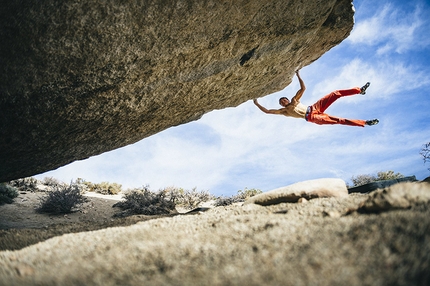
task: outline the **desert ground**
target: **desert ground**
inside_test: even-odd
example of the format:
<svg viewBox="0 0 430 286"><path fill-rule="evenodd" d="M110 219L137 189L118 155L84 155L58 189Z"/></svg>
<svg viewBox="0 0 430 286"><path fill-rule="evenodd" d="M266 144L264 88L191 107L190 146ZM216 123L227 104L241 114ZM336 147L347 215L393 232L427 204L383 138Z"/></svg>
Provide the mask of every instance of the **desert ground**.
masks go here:
<svg viewBox="0 0 430 286"><path fill-rule="evenodd" d="M73 233L89 231L111 227L132 225L140 221L158 218L161 216L153 216L137 215L126 217L113 217L122 210L112 205L121 200L121 195L104 195L92 192L86 193L87 202L78 207L73 213L56 215L43 213L39 213L35 210L39 205L41 197L46 194L42 192L20 192L18 197L14 199L13 204L5 204L0 206L0 250L16 250L43 241L52 237L68 233Z"/></svg>
<svg viewBox="0 0 430 286"><path fill-rule="evenodd" d="M13 204L0 206L0 285L346 285L430 285L430 186L426 183L402 183L392 187L366 194L354 193L341 198L319 198L292 203L282 203L265 206L253 204L239 204L211 208L205 212L179 213L163 216L134 215L126 217L113 217L120 210L111 206L121 198L91 194L88 201L72 214L55 216L35 213L34 209L38 201L38 193L21 193Z"/></svg>

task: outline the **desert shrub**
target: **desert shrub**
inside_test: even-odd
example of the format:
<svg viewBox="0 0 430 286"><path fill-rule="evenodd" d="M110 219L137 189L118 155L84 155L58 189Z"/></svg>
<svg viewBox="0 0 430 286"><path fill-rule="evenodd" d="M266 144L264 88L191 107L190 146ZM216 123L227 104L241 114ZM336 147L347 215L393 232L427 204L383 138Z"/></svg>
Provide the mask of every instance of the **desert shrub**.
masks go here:
<svg viewBox="0 0 430 286"><path fill-rule="evenodd" d="M208 192L210 191L197 191L195 188L190 191L186 190L180 198L179 204L185 208L186 208L190 209L195 208L202 203L215 199L215 197Z"/></svg>
<svg viewBox="0 0 430 286"><path fill-rule="evenodd" d="M78 187L75 185L65 186L63 185L55 187L53 191L48 192L47 195L43 196L40 200L40 204L36 211L42 213L51 213L56 214L71 213L75 207L85 202L85 198L81 193Z"/></svg>
<svg viewBox="0 0 430 286"><path fill-rule="evenodd" d="M221 196L216 199L215 206L225 206L230 205L234 203L243 202L247 199L258 194L262 193L262 191L258 189L249 189L245 188L244 190L239 190L236 195L229 197L225 197Z"/></svg>
<svg viewBox="0 0 430 286"><path fill-rule="evenodd" d="M354 176L351 178L352 183L353 183L352 187L360 186L363 185L376 181L376 177L372 175L366 174L362 175Z"/></svg>
<svg viewBox="0 0 430 286"><path fill-rule="evenodd" d="M185 190L181 188L172 187L168 187L164 189L162 189L158 192L162 192L165 196L166 199L175 203L175 205L178 204L180 204L182 200L183 195L184 197ZM146 186L148 187L143 187L147 189L150 187Z"/></svg>
<svg viewBox="0 0 430 286"><path fill-rule="evenodd" d="M19 195L18 192L17 188L5 183L0 183L0 205L7 203L9 204L13 202L14 198L15 198Z"/></svg>
<svg viewBox="0 0 430 286"><path fill-rule="evenodd" d="M175 210L175 198L171 196L169 197L166 193L162 191L158 192L151 192L147 187L143 187L143 189L137 189L131 190L124 194L123 200L115 204L114 207L118 207L122 209L125 215L138 214L151 215L168 214Z"/></svg>
<svg viewBox="0 0 430 286"><path fill-rule="evenodd" d="M99 189L98 184L94 184L94 183L87 181L81 178L78 178L74 183L81 186L81 188L88 192L95 192Z"/></svg>
<svg viewBox="0 0 430 286"><path fill-rule="evenodd" d="M52 177L45 177L42 182L43 185L55 188L60 186L65 185L64 183L59 181L59 180Z"/></svg>
<svg viewBox="0 0 430 286"><path fill-rule="evenodd" d="M20 191L31 192L37 191L38 180L32 177L25 177L27 178L23 178L15 180L9 182L10 185L16 188Z"/></svg>
<svg viewBox="0 0 430 286"><path fill-rule="evenodd" d="M121 184L105 182L104 182L97 184L93 184L91 187L92 191L102 194L107 195L113 195L117 194L121 192L122 185Z"/></svg>
<svg viewBox="0 0 430 286"><path fill-rule="evenodd" d="M262 193L262 191L258 189L249 189L245 188L244 190L239 190L237 196L244 199L245 200L251 197Z"/></svg>
<svg viewBox="0 0 430 286"><path fill-rule="evenodd" d="M195 208L202 203L215 199L216 198L207 191L197 191L195 187L191 190L185 190L181 188L169 187L160 191L166 194L166 198L172 201L177 205L182 207L186 209L191 209Z"/></svg>
<svg viewBox="0 0 430 286"><path fill-rule="evenodd" d="M70 184L73 185L80 190L80 193L83 194L89 191L90 187L93 184L88 182L81 178L79 178L74 181L72 180Z"/></svg>
<svg viewBox="0 0 430 286"><path fill-rule="evenodd" d="M405 176L400 173L394 173L394 171L390 171L392 170L383 172L382 171L377 173L377 181L388 180L403 178Z"/></svg>
<svg viewBox="0 0 430 286"><path fill-rule="evenodd" d="M405 176L400 173L394 173L394 171L384 171L386 172L380 171L382 172L378 172L376 176L367 174L368 175L359 175L355 177L353 176L351 179L353 185L351 186L348 185L347 187L355 187L367 184L372 182L379 181L397 179L402 178Z"/></svg>
<svg viewBox="0 0 430 286"><path fill-rule="evenodd" d="M227 197L221 196L217 198L215 202L215 206L226 206L230 205L234 203L241 202L245 201L244 200L235 196Z"/></svg>

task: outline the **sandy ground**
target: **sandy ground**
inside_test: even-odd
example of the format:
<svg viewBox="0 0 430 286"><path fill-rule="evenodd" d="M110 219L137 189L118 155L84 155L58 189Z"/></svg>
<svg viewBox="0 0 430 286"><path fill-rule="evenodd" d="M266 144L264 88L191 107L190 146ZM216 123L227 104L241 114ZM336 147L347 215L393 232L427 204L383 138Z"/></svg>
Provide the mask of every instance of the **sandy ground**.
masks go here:
<svg viewBox="0 0 430 286"><path fill-rule="evenodd" d="M344 198L319 198L297 203L283 203L266 206L246 204L212 208L204 212L183 215L112 217L121 210L112 207L118 198L94 195L73 214L59 216L37 214L34 209L37 205L39 193L21 193L13 204L0 206L0 249L5 251L0 251L0 285L373 285L430 285L430 275L428 271L430 263L430 188L424 184L404 183L397 186L367 194L351 194ZM372 207L372 212L358 211L365 201L367 207Z"/></svg>
<svg viewBox="0 0 430 286"><path fill-rule="evenodd" d="M73 213L60 215L40 214L35 211L39 203L40 198L45 195L43 192L21 192L12 204L8 204L0 205L0 250L16 250L56 236L68 233L73 233L89 231L101 229L109 227L130 225L135 223L161 217L155 216L136 215L123 218L113 217L122 210L112 205L121 200L121 195L103 195L96 193L86 193L87 201L83 204Z"/></svg>

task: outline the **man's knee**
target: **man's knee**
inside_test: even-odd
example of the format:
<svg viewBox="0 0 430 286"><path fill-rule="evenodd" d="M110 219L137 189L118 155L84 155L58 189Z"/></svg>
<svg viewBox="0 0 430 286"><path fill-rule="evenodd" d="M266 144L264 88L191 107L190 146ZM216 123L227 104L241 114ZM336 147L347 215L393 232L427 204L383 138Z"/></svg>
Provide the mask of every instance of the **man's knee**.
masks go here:
<svg viewBox="0 0 430 286"><path fill-rule="evenodd" d="M331 96L340 97L342 96L342 94L340 90L336 90L332 92L331 95Z"/></svg>

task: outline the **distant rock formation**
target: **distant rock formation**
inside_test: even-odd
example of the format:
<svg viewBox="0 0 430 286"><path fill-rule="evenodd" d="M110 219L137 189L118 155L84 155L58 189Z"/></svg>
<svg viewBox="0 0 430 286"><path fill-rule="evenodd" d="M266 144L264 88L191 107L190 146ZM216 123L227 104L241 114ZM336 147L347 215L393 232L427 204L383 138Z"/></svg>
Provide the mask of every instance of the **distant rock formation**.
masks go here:
<svg viewBox="0 0 430 286"><path fill-rule="evenodd" d="M250 99L264 96L284 88L290 83L296 69L308 65L348 36L353 26L353 8L350 0L306 1L283 0L211 1L192 0L180 1L96 1L50 0L30 1L10 0L0 11L0 182L33 175L133 143L170 127L198 119L209 111L238 105Z"/></svg>

